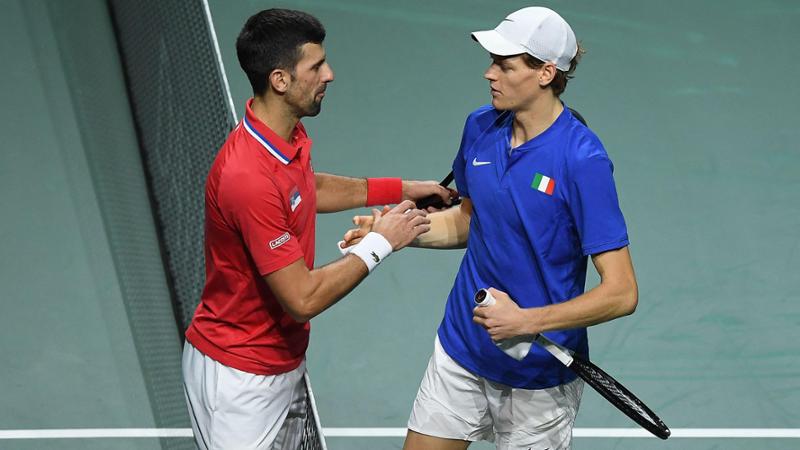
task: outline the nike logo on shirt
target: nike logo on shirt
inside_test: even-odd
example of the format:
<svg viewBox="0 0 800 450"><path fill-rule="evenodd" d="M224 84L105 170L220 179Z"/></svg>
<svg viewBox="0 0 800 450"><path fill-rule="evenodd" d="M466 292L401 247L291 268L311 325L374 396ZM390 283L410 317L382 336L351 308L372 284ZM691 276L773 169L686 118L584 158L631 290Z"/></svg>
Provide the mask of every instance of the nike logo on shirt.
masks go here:
<svg viewBox="0 0 800 450"><path fill-rule="evenodd" d="M477 158L474 158L472 164L474 166L481 166L491 164L491 162L489 161L478 161Z"/></svg>

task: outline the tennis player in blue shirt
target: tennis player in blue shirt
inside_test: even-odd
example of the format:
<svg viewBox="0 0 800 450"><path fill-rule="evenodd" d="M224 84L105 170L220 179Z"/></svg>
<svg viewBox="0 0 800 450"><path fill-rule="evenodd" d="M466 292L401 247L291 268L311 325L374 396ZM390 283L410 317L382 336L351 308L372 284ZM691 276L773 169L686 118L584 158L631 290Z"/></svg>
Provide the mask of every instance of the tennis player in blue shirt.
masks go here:
<svg viewBox="0 0 800 450"><path fill-rule="evenodd" d="M633 313L637 304L637 286L629 251L626 225L618 203L611 162L599 138L572 115L559 98L572 75L582 52L571 28L554 10L531 6L512 13L493 30L475 32L471 36L490 53L491 63L484 75L489 82L492 102L469 115L452 169L463 201L459 206L429 215L432 230L416 239L416 246L430 248L467 248L448 300L433 353L412 409L404 450L454 450L467 448L472 441L493 440L499 449L569 449L584 383L541 347L534 345L522 360L509 357L495 343L512 337L542 333L555 342L588 356L587 327ZM359 228L349 231L344 240L351 245L369 231L371 217L356 217ZM494 306L474 308L474 293L487 287L497 300ZM588 256L600 275L601 284L584 293Z"/></svg>

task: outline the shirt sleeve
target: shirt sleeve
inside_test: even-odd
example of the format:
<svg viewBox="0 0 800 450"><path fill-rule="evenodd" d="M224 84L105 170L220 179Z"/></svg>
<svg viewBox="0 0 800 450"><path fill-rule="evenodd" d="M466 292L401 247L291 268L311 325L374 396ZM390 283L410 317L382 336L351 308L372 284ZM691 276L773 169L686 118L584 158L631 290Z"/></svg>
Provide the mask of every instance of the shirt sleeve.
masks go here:
<svg viewBox="0 0 800 450"><path fill-rule="evenodd" d="M568 193L568 206L578 233L583 255L591 255L628 246L629 241L625 221L620 209L613 174L613 165L601 146L600 150L574 161Z"/></svg>
<svg viewBox="0 0 800 450"><path fill-rule="evenodd" d="M457 190L460 196L468 198L470 197L465 175L466 163L466 151L471 145L473 140L470 136L470 121L471 117L468 117L465 124L459 149L457 154L453 162L452 167Z"/></svg>
<svg viewBox="0 0 800 450"><path fill-rule="evenodd" d="M299 240L290 229L284 200L273 180L260 178L256 180L249 176L243 176L220 184L220 206L228 221L239 231L245 246L261 275L266 275L288 266L304 256Z"/></svg>

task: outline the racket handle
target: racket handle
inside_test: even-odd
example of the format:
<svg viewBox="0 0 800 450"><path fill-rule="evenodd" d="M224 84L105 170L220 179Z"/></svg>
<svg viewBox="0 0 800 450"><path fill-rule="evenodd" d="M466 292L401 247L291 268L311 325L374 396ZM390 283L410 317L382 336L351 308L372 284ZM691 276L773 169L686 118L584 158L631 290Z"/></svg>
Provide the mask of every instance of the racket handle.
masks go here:
<svg viewBox="0 0 800 450"><path fill-rule="evenodd" d="M552 355L568 368L574 360L572 351L551 341L544 336L540 334L535 336L535 342L542 346L544 348Z"/></svg>
<svg viewBox="0 0 800 450"><path fill-rule="evenodd" d="M450 205L445 204L438 195L431 195L416 202L416 208L425 210L429 207L433 207L437 209L441 209L457 205L461 202L460 198L453 199ZM440 186L446 187L454 180L454 174L452 171L441 181Z"/></svg>
<svg viewBox="0 0 800 450"><path fill-rule="evenodd" d="M438 195L431 195L420 200L416 202L416 207L419 209L426 209L429 207L433 207L437 209L442 209L450 207L455 206L461 203L461 199L453 199L450 205L445 204L442 200Z"/></svg>
<svg viewBox="0 0 800 450"><path fill-rule="evenodd" d="M525 358L529 352L535 337L530 335L521 335L495 342L498 348L511 357L519 361ZM495 304L496 300L487 289L480 289L475 295L474 300L476 305L480 307L487 307Z"/></svg>

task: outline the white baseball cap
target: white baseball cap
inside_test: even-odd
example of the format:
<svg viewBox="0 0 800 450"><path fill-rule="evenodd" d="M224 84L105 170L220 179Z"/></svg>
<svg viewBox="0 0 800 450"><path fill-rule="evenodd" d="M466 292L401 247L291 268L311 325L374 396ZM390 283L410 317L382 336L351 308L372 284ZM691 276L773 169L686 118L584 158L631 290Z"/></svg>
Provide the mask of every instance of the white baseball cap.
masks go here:
<svg viewBox="0 0 800 450"><path fill-rule="evenodd" d="M570 67L570 63L577 53L577 43L574 33L568 23L554 11L545 7L527 7L514 12L507 16L494 30L472 32L472 38L478 42L490 53L501 56L508 56L526 53L542 61L554 63L559 70L568 71Z"/></svg>

